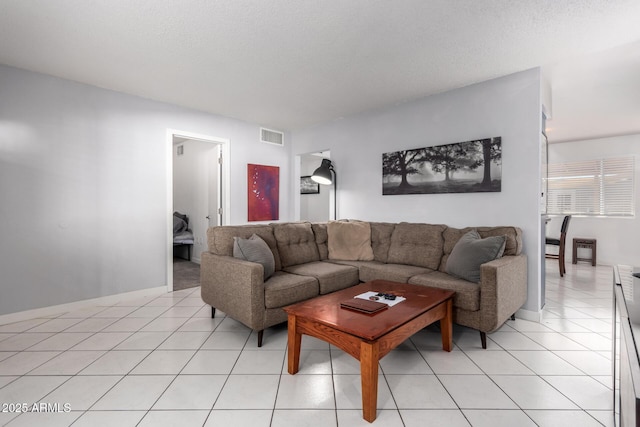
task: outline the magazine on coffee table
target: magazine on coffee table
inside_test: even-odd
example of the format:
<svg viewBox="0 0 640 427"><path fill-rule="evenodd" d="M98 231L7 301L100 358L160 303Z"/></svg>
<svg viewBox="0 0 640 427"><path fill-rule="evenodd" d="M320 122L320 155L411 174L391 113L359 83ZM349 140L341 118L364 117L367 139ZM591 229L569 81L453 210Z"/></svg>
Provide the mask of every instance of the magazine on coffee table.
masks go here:
<svg viewBox="0 0 640 427"><path fill-rule="evenodd" d="M401 302L406 300L406 298L400 296L396 296L394 300L387 299L383 296L378 296L379 292L377 291L370 291L363 293L356 296L354 298L373 301L385 304L390 307L392 307L397 304Z"/></svg>

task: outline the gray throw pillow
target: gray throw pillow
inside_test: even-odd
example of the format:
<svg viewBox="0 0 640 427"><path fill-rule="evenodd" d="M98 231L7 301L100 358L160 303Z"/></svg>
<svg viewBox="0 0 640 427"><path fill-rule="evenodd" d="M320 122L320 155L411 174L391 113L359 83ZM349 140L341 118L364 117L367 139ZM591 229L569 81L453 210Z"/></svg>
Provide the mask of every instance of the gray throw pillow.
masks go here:
<svg viewBox="0 0 640 427"><path fill-rule="evenodd" d="M506 243L506 236L500 236L488 237L483 239L476 230L472 230L461 237L454 247L448 258L445 270L448 273L456 277L476 283L480 283L480 266L485 263L501 257L503 255Z"/></svg>
<svg viewBox="0 0 640 427"><path fill-rule="evenodd" d="M233 255L234 257L248 261L262 264L264 269L264 280L266 281L275 271L275 262L273 253L266 242L256 234L254 234L248 239L234 237Z"/></svg>
<svg viewBox="0 0 640 427"><path fill-rule="evenodd" d="M186 230L187 228L187 224L183 219L178 217L174 215L173 218L173 233L176 234Z"/></svg>

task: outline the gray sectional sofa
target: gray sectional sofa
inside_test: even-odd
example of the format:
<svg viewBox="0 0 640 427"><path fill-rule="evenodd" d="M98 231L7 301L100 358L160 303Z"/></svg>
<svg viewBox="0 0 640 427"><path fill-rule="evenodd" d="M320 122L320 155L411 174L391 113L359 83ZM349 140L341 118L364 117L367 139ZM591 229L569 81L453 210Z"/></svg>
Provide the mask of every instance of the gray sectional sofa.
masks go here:
<svg viewBox="0 0 640 427"><path fill-rule="evenodd" d="M450 289L456 292L454 299L454 322L480 331L482 346L486 349L486 334L495 331L525 303L527 292L527 269L526 256L522 254L522 231L516 227L474 227L459 229L441 225L413 223L358 222L370 231L364 242L365 250L345 256L340 246L353 239L339 239L336 231L337 223L313 223L305 222L213 227L207 230L208 250L201 256L201 293L203 301L212 306L212 317L217 309L258 332L258 346L262 345L263 332L266 328L287 321L287 316L281 307L368 281L379 279ZM504 236L501 256L480 266L479 284L447 273L447 261L459 240L471 230L476 230L482 238ZM255 234L265 241L273 255L274 273L265 280L265 267L260 263L234 257L234 238L247 239Z"/></svg>

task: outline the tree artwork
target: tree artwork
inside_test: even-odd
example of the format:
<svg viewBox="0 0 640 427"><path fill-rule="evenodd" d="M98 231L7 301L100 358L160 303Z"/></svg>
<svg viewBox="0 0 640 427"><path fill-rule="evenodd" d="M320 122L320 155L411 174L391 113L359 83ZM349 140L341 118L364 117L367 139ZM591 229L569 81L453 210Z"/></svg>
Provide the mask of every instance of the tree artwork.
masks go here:
<svg viewBox="0 0 640 427"><path fill-rule="evenodd" d="M388 153L383 154L383 195L476 192L501 192L501 137L490 138Z"/></svg>
<svg viewBox="0 0 640 427"><path fill-rule="evenodd" d="M425 149L419 149L417 150L413 150L401 151L393 153L383 154L383 175L390 175L399 176L401 180L399 187L402 188L406 188L411 187L406 177L411 174L416 174L420 172L414 165L420 162L424 161Z"/></svg>
<svg viewBox="0 0 640 427"><path fill-rule="evenodd" d="M496 138L485 139L478 142L482 143L483 158L483 164L488 165L493 161L494 162L501 163L501 138ZM484 172L482 184L483 188L490 188L491 184L491 177L490 168L484 168Z"/></svg>

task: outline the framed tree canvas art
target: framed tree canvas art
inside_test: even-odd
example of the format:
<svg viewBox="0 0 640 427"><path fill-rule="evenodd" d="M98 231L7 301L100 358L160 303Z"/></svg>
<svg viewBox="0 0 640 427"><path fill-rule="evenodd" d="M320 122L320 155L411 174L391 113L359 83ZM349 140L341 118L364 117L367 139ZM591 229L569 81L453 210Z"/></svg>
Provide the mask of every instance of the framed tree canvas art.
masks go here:
<svg viewBox="0 0 640 427"><path fill-rule="evenodd" d="M387 153L383 153L383 195L450 193L489 192L501 192L501 154L502 150L501 137L489 138Z"/></svg>

